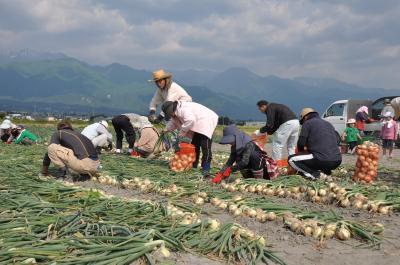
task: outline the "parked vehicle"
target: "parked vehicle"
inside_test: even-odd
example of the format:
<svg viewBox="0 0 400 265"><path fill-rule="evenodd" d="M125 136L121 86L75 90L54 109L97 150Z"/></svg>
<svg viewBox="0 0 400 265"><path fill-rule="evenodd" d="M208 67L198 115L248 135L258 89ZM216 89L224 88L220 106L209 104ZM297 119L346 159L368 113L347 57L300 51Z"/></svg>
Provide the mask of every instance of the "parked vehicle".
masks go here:
<svg viewBox="0 0 400 265"><path fill-rule="evenodd" d="M339 135L341 135L345 129L347 120L351 118L355 118L356 112L361 106L367 106L370 111L370 118L375 121L365 124L365 131L371 135L378 137L381 129L381 112L384 106L384 100L388 98L392 99L400 96L389 96L380 98L374 101L370 100L355 99L339 100L332 103L323 114L323 119L324 119L332 124ZM397 140L397 145L400 146L400 136L398 142ZM396 117L397 119L400 117Z"/></svg>
<svg viewBox="0 0 400 265"><path fill-rule="evenodd" d="M332 103L323 114L323 119L324 119L332 124L339 135L341 135L345 129L347 120L351 118L355 118L357 110L362 106L371 106L372 102L371 100L353 99L348 99L346 100L339 100Z"/></svg>

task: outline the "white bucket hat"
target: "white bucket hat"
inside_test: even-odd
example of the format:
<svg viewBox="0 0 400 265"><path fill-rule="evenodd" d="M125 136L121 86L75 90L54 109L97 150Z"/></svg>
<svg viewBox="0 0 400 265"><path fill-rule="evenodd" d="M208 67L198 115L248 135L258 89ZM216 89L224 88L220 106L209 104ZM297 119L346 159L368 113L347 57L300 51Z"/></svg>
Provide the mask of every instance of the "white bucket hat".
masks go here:
<svg viewBox="0 0 400 265"><path fill-rule="evenodd" d="M347 123L348 124L355 124L356 122L357 121L353 118L352 118L348 120Z"/></svg>
<svg viewBox="0 0 400 265"><path fill-rule="evenodd" d="M101 123L99 124L102 124L105 128L109 128L107 127L109 126L107 121L103 120L99 122Z"/></svg>
<svg viewBox="0 0 400 265"><path fill-rule="evenodd" d="M3 121L0 126L0 129L8 129L12 127L12 125L11 121L6 119L6 120Z"/></svg>
<svg viewBox="0 0 400 265"><path fill-rule="evenodd" d="M383 116L386 118L390 117L394 117L393 113L389 111L385 112Z"/></svg>
<svg viewBox="0 0 400 265"><path fill-rule="evenodd" d="M142 130L144 128L149 127L153 127L153 125L149 122L148 117L144 116L139 116L133 123L132 121L132 126L137 129Z"/></svg>
<svg viewBox="0 0 400 265"><path fill-rule="evenodd" d="M142 129L148 127L153 127L153 126L148 119L149 118L145 116L141 116L140 119L140 125L141 123L140 129Z"/></svg>

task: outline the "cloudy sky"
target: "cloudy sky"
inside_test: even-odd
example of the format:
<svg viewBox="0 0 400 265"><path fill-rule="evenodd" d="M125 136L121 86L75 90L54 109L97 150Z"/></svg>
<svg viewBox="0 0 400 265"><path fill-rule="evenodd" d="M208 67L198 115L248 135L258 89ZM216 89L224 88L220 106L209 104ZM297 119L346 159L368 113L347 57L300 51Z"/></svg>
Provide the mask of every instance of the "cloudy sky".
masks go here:
<svg viewBox="0 0 400 265"><path fill-rule="evenodd" d="M101 1L81 0L0 0L0 52L28 48L44 51L61 52L93 64L106 64L117 62L129 65L135 68L152 70L161 67L169 69L204 69L221 71L233 66L246 67L261 75L274 74L283 77L308 76L321 77L331 77L365 86L400 89L400 1L396 0L212 0L185 1L181 0L105 0Z"/></svg>

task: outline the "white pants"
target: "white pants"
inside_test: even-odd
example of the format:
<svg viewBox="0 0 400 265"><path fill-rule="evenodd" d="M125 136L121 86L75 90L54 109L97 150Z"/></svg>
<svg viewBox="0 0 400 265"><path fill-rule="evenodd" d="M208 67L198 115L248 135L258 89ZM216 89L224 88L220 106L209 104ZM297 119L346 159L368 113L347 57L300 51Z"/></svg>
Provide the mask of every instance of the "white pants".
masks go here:
<svg viewBox="0 0 400 265"><path fill-rule="evenodd" d="M91 140L95 148L98 147L106 147L108 145L108 141L107 136L106 134L102 134L96 137Z"/></svg>
<svg viewBox="0 0 400 265"><path fill-rule="evenodd" d="M280 125L280 127L275 131L272 146L272 159L277 160L282 159L282 151L286 144L289 155L295 154L296 147L298 138L300 126L299 122L296 118L296 120L290 120Z"/></svg>

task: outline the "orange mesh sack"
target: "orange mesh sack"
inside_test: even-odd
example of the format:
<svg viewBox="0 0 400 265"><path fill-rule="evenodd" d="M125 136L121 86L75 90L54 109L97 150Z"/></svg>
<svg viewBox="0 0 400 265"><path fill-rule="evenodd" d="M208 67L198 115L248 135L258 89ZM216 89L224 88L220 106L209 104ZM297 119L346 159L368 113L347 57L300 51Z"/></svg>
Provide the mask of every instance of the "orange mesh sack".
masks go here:
<svg viewBox="0 0 400 265"><path fill-rule="evenodd" d="M194 154L195 156L195 146L193 144L182 142L183 143L179 143L179 151L176 152L176 154L184 154L189 155Z"/></svg>
<svg viewBox="0 0 400 265"><path fill-rule="evenodd" d="M251 136L252 140L263 150L264 150L264 148L268 140L268 135L265 133L258 136L257 135L253 133Z"/></svg>
<svg viewBox="0 0 400 265"><path fill-rule="evenodd" d="M353 176L353 180L362 182L371 183L376 179L380 149L379 145L372 143L367 141L362 144L357 146L356 152L358 157L355 167L355 172Z"/></svg>
<svg viewBox="0 0 400 265"><path fill-rule="evenodd" d="M170 162L170 169L175 172L181 172L186 171L191 169L196 157L195 146L191 144L187 143L180 143L179 146L179 151L175 152L174 156Z"/></svg>

